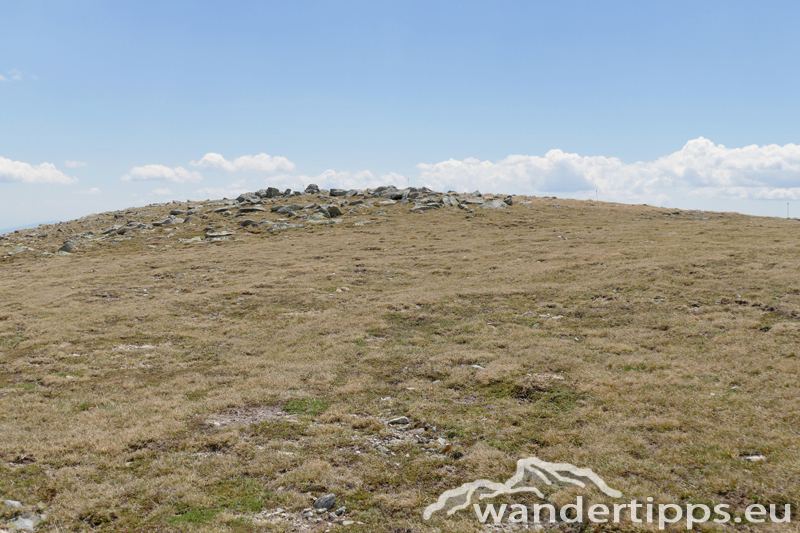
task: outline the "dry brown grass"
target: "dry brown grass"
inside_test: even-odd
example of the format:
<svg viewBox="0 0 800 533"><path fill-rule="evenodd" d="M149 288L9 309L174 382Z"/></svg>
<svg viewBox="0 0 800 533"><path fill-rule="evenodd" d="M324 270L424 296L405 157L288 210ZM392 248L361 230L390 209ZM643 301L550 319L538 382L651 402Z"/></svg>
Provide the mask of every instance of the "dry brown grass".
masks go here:
<svg viewBox="0 0 800 533"><path fill-rule="evenodd" d="M176 242L200 234L208 222L235 227L229 218L210 213L186 225L124 238L82 242L74 256L40 256L56 249L62 240L14 237L36 249L0 261L0 496L50 510L52 531L290 531L291 525L255 523L251 518L262 509L302 510L312 496L334 491L356 524L349 531L474 531L478 526L471 512L422 522L422 510L443 491L480 477L507 479L519 458L530 456L590 467L627 498L655 497L662 502L724 502L741 511L750 502L800 504L800 390L798 386L800 323L798 222L721 213L668 215L667 209L561 200L537 199L520 206L518 198L510 213L490 211L468 219L457 208L413 215L400 205L345 216L343 223L269 233L261 227L237 231L237 240L208 245ZM394 443L387 454L366 439L391 442L392 430L382 423L401 414L449 446ZM65 233L102 229L114 222L111 213L61 226ZM736 526L738 531L795 531L796 525ZM143 208L141 218L154 219L170 208ZM743 455L765 454L765 461L750 464Z"/></svg>

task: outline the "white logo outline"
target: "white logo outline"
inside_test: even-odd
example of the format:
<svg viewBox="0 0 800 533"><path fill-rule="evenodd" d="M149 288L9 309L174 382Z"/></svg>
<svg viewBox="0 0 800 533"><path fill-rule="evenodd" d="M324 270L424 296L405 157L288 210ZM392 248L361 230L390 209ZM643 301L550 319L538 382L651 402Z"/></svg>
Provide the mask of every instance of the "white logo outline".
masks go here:
<svg viewBox="0 0 800 533"><path fill-rule="evenodd" d="M598 475L588 468L580 468L568 463L552 463L541 460L536 457L530 457L518 460L515 474L504 483L499 483L484 479L480 479L472 482L463 484L459 488L447 490L439 496L437 502L426 507L423 516L424 520L429 520L434 513L447 508L449 500L464 498L464 502L451 507L445 512L449 516L460 510L468 508L475 492L482 489L487 489L492 492L480 494L479 499L493 498L503 494L511 494L523 492L532 492L544 500L544 495L537 487L524 485L516 486L525 480L527 473L531 474L548 485L552 485L554 480L558 482L571 483L584 489L589 481L608 496L615 498L621 498L623 493L608 486Z"/></svg>

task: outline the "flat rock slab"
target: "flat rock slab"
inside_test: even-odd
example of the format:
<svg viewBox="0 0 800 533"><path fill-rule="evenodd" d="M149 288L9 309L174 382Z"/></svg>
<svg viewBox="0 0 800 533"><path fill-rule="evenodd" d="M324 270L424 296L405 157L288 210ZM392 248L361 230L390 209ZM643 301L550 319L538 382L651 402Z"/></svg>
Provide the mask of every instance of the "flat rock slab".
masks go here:
<svg viewBox="0 0 800 533"><path fill-rule="evenodd" d="M482 204L477 207L480 209L507 209L509 206L505 201L501 200L492 200Z"/></svg>
<svg viewBox="0 0 800 533"><path fill-rule="evenodd" d="M256 205L250 205L252 206L247 206L239 208L239 213L260 212L266 212L267 210L263 207Z"/></svg>
<svg viewBox="0 0 800 533"><path fill-rule="evenodd" d="M206 237L208 238L223 237L228 236L235 235L235 231L225 230L224 231L212 232L206 232Z"/></svg>
<svg viewBox="0 0 800 533"><path fill-rule="evenodd" d="M303 227L302 224L294 224L278 223L280 224L275 224L266 229L269 231L272 231L293 228L299 228Z"/></svg>

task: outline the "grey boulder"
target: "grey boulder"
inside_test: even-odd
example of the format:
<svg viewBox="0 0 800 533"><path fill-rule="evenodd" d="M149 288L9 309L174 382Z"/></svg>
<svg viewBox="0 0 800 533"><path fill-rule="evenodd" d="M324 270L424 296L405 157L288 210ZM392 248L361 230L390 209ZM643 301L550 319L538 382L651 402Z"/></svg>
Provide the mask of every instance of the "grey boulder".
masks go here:
<svg viewBox="0 0 800 533"><path fill-rule="evenodd" d="M329 510L333 508L335 504L336 500L336 495L332 493L323 496L315 500L313 507L316 509Z"/></svg>
<svg viewBox="0 0 800 533"><path fill-rule="evenodd" d="M326 209L328 213L331 217L341 216L343 214L341 210L338 206L332 205L326 207Z"/></svg>
<svg viewBox="0 0 800 533"><path fill-rule="evenodd" d="M478 206L478 208L483 209L504 209L508 207L508 204L502 200L496 199L486 202L485 202Z"/></svg>

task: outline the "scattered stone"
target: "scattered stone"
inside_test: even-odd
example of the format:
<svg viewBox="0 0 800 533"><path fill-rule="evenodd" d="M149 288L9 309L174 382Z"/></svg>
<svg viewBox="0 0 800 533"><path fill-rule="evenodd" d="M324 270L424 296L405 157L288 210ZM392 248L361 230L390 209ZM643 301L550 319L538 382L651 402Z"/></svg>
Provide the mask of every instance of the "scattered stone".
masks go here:
<svg viewBox="0 0 800 533"><path fill-rule="evenodd" d="M753 463L765 460L766 456L758 454L754 455L747 455L743 456L744 459L748 461Z"/></svg>
<svg viewBox="0 0 800 533"><path fill-rule="evenodd" d="M308 194L318 194L320 191L319 187L315 184L309 184L305 189L305 193Z"/></svg>
<svg viewBox="0 0 800 533"><path fill-rule="evenodd" d="M346 511L346 506L342 506L331 513L337 516L340 516L347 512Z"/></svg>
<svg viewBox="0 0 800 533"><path fill-rule="evenodd" d="M334 507L336 500L336 495L332 493L323 496L315 500L313 505L314 509L319 509L325 511L332 509Z"/></svg>
<svg viewBox="0 0 800 533"><path fill-rule="evenodd" d="M24 505L21 502L13 500L5 500L3 503L8 506L16 508L20 508Z"/></svg>
<svg viewBox="0 0 800 533"><path fill-rule="evenodd" d="M512 196L508 195L503 201L509 206L512 206L513 204L513 200Z"/></svg>
<svg viewBox="0 0 800 533"><path fill-rule="evenodd" d="M330 191L330 195L333 196L345 196L348 192L348 191L344 189L332 188Z"/></svg>
<svg viewBox="0 0 800 533"><path fill-rule="evenodd" d="M78 251L78 248L72 243L68 241L67 241L56 251L61 252L74 253Z"/></svg>
<svg viewBox="0 0 800 533"><path fill-rule="evenodd" d="M251 219L246 219L239 222L240 226L244 227L254 225L258 224L255 221Z"/></svg>
<svg viewBox="0 0 800 533"><path fill-rule="evenodd" d="M404 416L401 416L388 421L389 426L390 425L405 425L410 423L410 421L408 417Z"/></svg>
<svg viewBox="0 0 800 533"><path fill-rule="evenodd" d="M327 206L327 209L326 209L328 213L331 217L342 216L343 213L340 208L334 205Z"/></svg>

